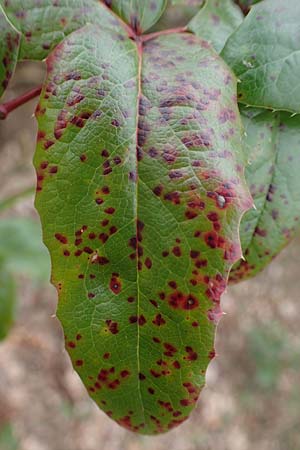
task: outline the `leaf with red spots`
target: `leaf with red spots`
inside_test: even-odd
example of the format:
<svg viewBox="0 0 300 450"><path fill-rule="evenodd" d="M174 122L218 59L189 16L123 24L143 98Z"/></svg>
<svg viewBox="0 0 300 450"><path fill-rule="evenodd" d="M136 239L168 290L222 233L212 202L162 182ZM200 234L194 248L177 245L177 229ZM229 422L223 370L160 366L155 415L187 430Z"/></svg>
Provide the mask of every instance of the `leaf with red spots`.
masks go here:
<svg viewBox="0 0 300 450"><path fill-rule="evenodd" d="M300 86L299 82L300 64L300 0L265 0L253 6L240 27L229 38L222 52L222 56L241 81L238 85L238 99L241 103L253 106L300 113Z"/></svg>
<svg viewBox="0 0 300 450"><path fill-rule="evenodd" d="M118 32L111 32L101 27L89 25L66 38L47 59L47 76L36 113L39 129L35 164L37 175L36 205L42 220L44 240L52 257L52 281L59 293L58 315L66 336L66 346L75 367L95 402L114 420L130 430L146 434L164 432L180 424L190 415L205 381L205 371L213 355L215 327L221 315L220 297L226 286L229 270L241 254L238 231L241 215L252 203L243 176L244 157L241 150L241 125L235 97L236 80L226 65L206 42L188 33L133 39L133 30L126 39Z"/></svg>
<svg viewBox="0 0 300 450"><path fill-rule="evenodd" d="M0 0L0 4L3 8L8 18L21 35L21 43L20 47L19 60L27 59L42 60L48 55L50 51L68 35L74 31L84 26L88 23L97 23L106 28L111 29L118 29L118 20L110 15L106 7L97 0L43 0L42 2L35 0ZM119 33L124 31L119 28Z"/></svg>
<svg viewBox="0 0 300 450"><path fill-rule="evenodd" d="M144 1L136 0L102 0L106 5L112 8L123 20L129 24L136 33L140 34L153 26L157 22L164 11L167 4L167 0L142 0Z"/></svg>
<svg viewBox="0 0 300 450"><path fill-rule="evenodd" d="M7 87L10 79L14 71L17 62L19 47L19 42L20 38L19 34L9 22L2 9L0 4L0 37L1 41L0 54L0 98Z"/></svg>
<svg viewBox="0 0 300 450"><path fill-rule="evenodd" d="M188 25L188 29L212 44L216 51L221 52L228 38L239 26L243 20L243 14L237 5L231 0L206 0L205 4L198 13L191 21Z"/></svg>
<svg viewBox="0 0 300 450"><path fill-rule="evenodd" d="M10 271L6 269L1 261L0 270L0 341L6 337L13 323L15 314L15 306L16 300L15 283L13 277Z"/></svg>
<svg viewBox="0 0 300 450"><path fill-rule="evenodd" d="M230 282L236 282L254 276L259 272L288 244L300 227L300 200L299 183L300 161L300 116L291 117L290 113L274 113L257 109L245 109L241 111L246 132L245 143L246 152L250 163L246 170L246 176L256 208L246 213L242 220L240 229L243 252L245 259L235 265L230 275Z"/></svg>

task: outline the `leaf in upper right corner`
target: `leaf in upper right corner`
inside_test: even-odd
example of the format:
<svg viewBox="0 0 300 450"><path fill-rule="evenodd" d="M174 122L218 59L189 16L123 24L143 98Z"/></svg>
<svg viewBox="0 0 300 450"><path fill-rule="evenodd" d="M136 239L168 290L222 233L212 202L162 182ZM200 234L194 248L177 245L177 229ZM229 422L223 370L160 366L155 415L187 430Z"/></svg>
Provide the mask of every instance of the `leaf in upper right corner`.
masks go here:
<svg viewBox="0 0 300 450"><path fill-rule="evenodd" d="M239 7L231 0L224 0L221 2L218 0L207 0L203 7L190 22L188 25L188 29L198 36L203 38L210 42L217 52L221 52L228 38L239 26L242 22L244 18L243 14Z"/></svg>
<svg viewBox="0 0 300 450"><path fill-rule="evenodd" d="M253 6L242 24L228 40L222 52L222 56L241 81L238 87L238 100L243 104L300 113L300 85L299 81L300 65L300 0L265 0Z"/></svg>
<svg viewBox="0 0 300 450"><path fill-rule="evenodd" d="M250 163L246 170L246 178L257 209L248 211L244 216L241 223L240 232L243 252L245 260L237 263L233 268L230 275L230 281L234 283L253 276L260 272L290 241L300 228L300 115L292 117L290 113L282 112L274 113L257 109L248 109L244 108L241 113L246 133L245 149Z"/></svg>
<svg viewBox="0 0 300 450"><path fill-rule="evenodd" d="M1 264L0 269L0 341L6 337L13 323L14 318L15 304L16 300L15 285L14 280L10 272Z"/></svg>
<svg viewBox="0 0 300 450"><path fill-rule="evenodd" d="M0 50L0 98L7 87L16 65L18 56L20 36L7 19L0 5L0 39L1 43Z"/></svg>

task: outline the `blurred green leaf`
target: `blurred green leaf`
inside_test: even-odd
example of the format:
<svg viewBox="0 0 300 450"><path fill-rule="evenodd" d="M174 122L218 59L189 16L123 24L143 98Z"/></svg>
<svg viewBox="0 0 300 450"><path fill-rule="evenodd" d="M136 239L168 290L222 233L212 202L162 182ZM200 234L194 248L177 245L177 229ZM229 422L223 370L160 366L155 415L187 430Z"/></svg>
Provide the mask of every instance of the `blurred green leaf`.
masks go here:
<svg viewBox="0 0 300 450"><path fill-rule="evenodd" d="M14 274L23 274L29 276L35 281L40 282L49 281L50 273L50 260L48 252L42 242L42 236L40 224L32 219L18 218L11 218L0 220L0 233L1 237L0 244L0 259L5 268Z"/></svg>
<svg viewBox="0 0 300 450"><path fill-rule="evenodd" d="M9 271L2 264L0 268L0 340L4 339L13 323L14 319L15 306L16 300L16 296L15 283L13 277ZM1 445L1 439L0 442Z"/></svg>
<svg viewBox="0 0 300 450"><path fill-rule="evenodd" d="M19 446L17 441L13 433L13 430L11 425L10 424L6 424L3 428L0 429L0 449L3 450L18 450Z"/></svg>

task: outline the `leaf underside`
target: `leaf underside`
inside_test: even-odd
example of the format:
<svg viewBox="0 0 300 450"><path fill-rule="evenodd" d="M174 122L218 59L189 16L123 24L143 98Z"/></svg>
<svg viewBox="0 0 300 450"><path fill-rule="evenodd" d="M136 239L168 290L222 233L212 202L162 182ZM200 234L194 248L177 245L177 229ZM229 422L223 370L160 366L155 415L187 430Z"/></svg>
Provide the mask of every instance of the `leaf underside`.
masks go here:
<svg viewBox="0 0 300 450"><path fill-rule="evenodd" d="M290 0L286 2L279 0L265 0L260 3L254 5L240 27L230 36L221 55L233 70L241 82L238 85L238 101L244 104L253 106L300 113L300 86L299 82L300 64L300 2L296 0Z"/></svg>
<svg viewBox="0 0 300 450"><path fill-rule="evenodd" d="M240 233L243 252L246 261L241 261L234 266L230 274L230 282L237 282L255 275L259 272L288 244L300 227L300 196L299 183L300 161L300 138L299 134L300 116L291 117L290 113L265 111L244 108L241 112L246 133L245 148L250 163L246 170L246 177L256 208L247 212L241 222Z"/></svg>

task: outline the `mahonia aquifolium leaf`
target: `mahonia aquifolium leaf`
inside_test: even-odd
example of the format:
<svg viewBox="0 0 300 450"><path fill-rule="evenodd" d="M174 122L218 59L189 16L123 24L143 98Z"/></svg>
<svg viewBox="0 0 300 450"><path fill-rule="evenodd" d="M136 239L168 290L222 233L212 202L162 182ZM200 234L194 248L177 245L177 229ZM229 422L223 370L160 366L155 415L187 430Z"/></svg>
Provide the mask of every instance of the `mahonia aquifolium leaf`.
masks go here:
<svg viewBox="0 0 300 450"><path fill-rule="evenodd" d="M238 6L231 0L206 0L204 5L188 25L188 29L195 33L197 35L209 41L216 50L216 51L221 52L228 38L239 26L242 22L244 17L242 12Z"/></svg>
<svg viewBox="0 0 300 450"><path fill-rule="evenodd" d="M4 265L0 261L0 341L6 337L13 323L14 319L16 296L15 288L15 284L11 272L6 269Z"/></svg>
<svg viewBox="0 0 300 450"><path fill-rule="evenodd" d="M242 116L246 132L245 143L245 150L250 163L246 170L246 178L257 209L252 209L246 213L241 222L240 232L243 252L245 259L236 264L233 268L230 275L230 282L236 282L254 276L259 272L288 244L300 227L300 197L299 184L300 162L300 116L291 117L291 113L281 112L274 113L257 109L250 109L242 108Z"/></svg>
<svg viewBox="0 0 300 450"><path fill-rule="evenodd" d="M1 39L0 54L0 98L7 87L11 77L14 72L18 57L19 46L20 36L16 29L9 22L2 9L0 5L0 35Z"/></svg>
<svg viewBox="0 0 300 450"><path fill-rule="evenodd" d="M130 430L146 434L160 433L179 425L189 416L204 384L207 365L214 356L214 332L221 314L220 297L225 288L231 266L241 255L238 227L241 216L253 203L243 177L244 156L241 147L242 128L236 101L236 80L226 65L206 42L189 33L163 35L146 39L123 37L128 27L120 21L119 29L110 32L103 18L98 26L89 25L73 33L63 41L47 59L48 73L36 113L39 127L35 165L37 173L36 206L41 216L44 238L52 258L52 281L59 293L58 315L66 336L66 346L75 367L95 402L113 419Z"/></svg>
<svg viewBox="0 0 300 450"><path fill-rule="evenodd" d="M253 6L240 27L229 38L223 50L221 55L233 70L241 81L238 85L238 101L244 104L272 109L284 110L300 113L300 86L299 82L300 64L300 0L265 0Z"/></svg>

